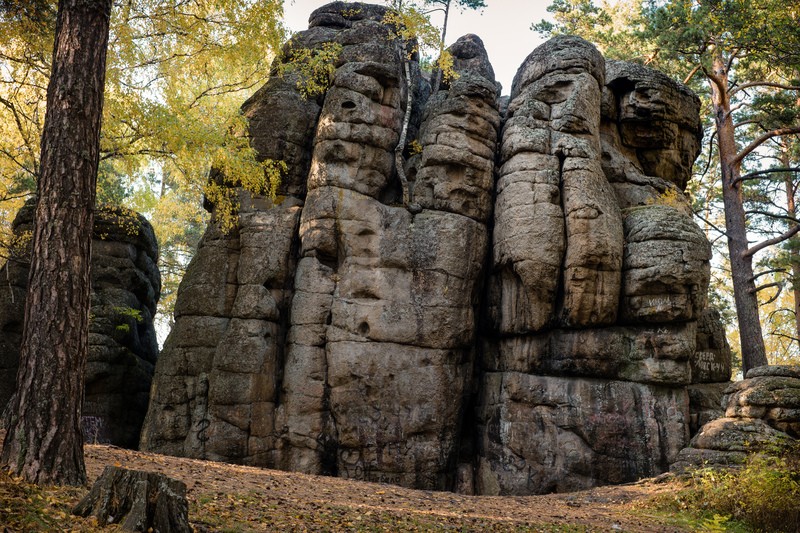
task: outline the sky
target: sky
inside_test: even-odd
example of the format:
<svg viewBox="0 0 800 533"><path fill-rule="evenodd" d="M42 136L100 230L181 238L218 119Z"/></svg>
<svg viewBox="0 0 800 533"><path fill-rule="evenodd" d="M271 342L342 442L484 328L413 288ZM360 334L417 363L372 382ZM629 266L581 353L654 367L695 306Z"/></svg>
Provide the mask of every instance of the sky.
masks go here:
<svg viewBox="0 0 800 533"><path fill-rule="evenodd" d="M468 33L474 33L482 39L485 45L497 79L503 85L503 94L508 94L516 71L530 52L544 41L539 35L530 29L531 24L545 18L552 20L546 8L552 0L486 0L487 7L480 11L468 10L460 13L456 8L451 11L447 34L447 45L451 44L459 37ZM315 9L328 3L330 0L284 0L285 25L294 31L306 30L309 15ZM435 24L441 24L442 18L437 12L430 16ZM373 3L384 4L379 0L374 0Z"/></svg>

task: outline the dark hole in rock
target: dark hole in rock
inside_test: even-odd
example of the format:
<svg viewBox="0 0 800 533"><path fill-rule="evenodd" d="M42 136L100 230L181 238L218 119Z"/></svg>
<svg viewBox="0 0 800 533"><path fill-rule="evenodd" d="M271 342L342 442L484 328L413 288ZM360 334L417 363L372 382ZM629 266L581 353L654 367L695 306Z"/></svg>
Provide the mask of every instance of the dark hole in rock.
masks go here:
<svg viewBox="0 0 800 533"><path fill-rule="evenodd" d="M356 108L356 104L354 102L350 101L345 101L341 104L343 109L354 109Z"/></svg>

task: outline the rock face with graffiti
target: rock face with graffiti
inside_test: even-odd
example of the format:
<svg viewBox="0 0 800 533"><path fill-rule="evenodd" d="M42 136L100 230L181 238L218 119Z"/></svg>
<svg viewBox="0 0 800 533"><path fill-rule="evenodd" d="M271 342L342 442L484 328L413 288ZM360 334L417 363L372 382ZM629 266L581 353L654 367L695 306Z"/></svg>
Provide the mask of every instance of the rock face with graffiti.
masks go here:
<svg viewBox="0 0 800 533"><path fill-rule="evenodd" d="M157 365L141 447L158 452L435 489L452 489L481 494L529 494L629 481L665 471L690 438L690 386L729 380L729 351L723 340L710 341L706 302L711 247L691 217L683 192L700 146L699 100L687 88L646 67L606 60L592 45L576 37L557 37L534 50L519 69L508 100L502 98L481 40L470 34L451 46L455 74L433 93L414 56L403 54L381 6L336 2L313 12L308 30L293 37L276 64L277 75L243 105L259 157L284 160L289 170L274 201L242 192L237 228L225 234L212 222L179 290L175 323ZM300 73L284 68L295 49L321 50L329 42L341 47L325 94L304 98ZM407 114L410 120L404 158L407 190L396 176L395 151Z"/></svg>

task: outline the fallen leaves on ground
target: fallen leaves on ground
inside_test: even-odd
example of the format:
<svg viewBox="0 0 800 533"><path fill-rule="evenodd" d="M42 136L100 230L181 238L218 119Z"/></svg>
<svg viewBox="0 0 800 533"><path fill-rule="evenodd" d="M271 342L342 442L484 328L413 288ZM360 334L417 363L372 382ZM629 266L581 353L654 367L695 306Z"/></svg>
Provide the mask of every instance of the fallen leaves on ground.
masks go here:
<svg viewBox="0 0 800 533"><path fill-rule="evenodd" d="M652 516L639 509L641 502L656 494L671 491L670 483L643 482L620 486L603 487L580 492L539 496L476 497L444 492L419 491L389 485L284 472L251 467L164 456L101 445L88 445L85 449L88 478L94 481L106 465L116 464L133 469L160 472L186 483L190 521L197 532L257 532L280 531L312 532L485 531L594 531L669 532L682 530L667 524L664 517ZM75 532L116 531L116 526L99 528L94 519L80 519L70 515L71 508L88 492L88 488L42 487L27 484L5 474L0 474L0 533L12 532L55 531Z"/></svg>

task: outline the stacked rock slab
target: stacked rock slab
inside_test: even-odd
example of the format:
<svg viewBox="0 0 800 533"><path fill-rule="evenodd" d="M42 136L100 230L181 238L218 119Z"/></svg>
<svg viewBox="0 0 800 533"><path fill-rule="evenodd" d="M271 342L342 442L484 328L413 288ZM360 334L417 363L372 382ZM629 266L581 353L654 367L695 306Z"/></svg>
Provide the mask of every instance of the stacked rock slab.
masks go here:
<svg viewBox="0 0 800 533"><path fill-rule="evenodd" d="M503 125L497 83L480 39L469 34L450 47L456 75L431 96L414 58L409 59L414 106L406 110L405 60L380 7L338 1L312 13L309 30L296 35L286 48L342 45L327 91L315 100L304 100L293 79L275 77L243 106L259 157L285 160L290 171L275 202L243 194L237 229L226 235L211 225L179 290L175 326L159 359L141 447L154 451L434 489L454 489L487 494L527 494L627 481L664 471L689 439L689 385L697 349L698 322L705 313L710 246L692 220L682 192L699 148L699 100L684 87L653 71L624 63L608 65L592 45L575 37L556 38L532 53L517 75ZM393 158L405 114L411 112L406 167L411 202L404 207Z"/></svg>
<svg viewBox="0 0 800 533"><path fill-rule="evenodd" d="M386 9L358 4L332 4L312 13L309 30L294 37L293 43L341 43L341 57L321 105L301 123L310 163L286 162L308 181L288 192L279 206L254 200L240 214L239 239L250 229L250 218L262 219L264 227L251 230L254 237L272 241L248 258L235 235L223 236L211 229L222 257L207 259L210 238L205 239L182 284L176 309L176 325L163 350L141 446L156 451L433 488L449 487L473 367L479 287L488 246L487 221L490 215L495 145L500 119L496 106L497 88L481 42L473 37L454 47L458 78L437 94L434 105L427 106L420 136L422 151L413 170L417 178L413 192L422 210L414 215L398 203L400 192L392 168L404 112L412 112L412 131L420 127L419 113L405 108L402 56L383 19ZM260 125L276 137L295 130L298 113L270 106L270 83L246 107L253 128ZM249 284L264 286L273 296L274 316L241 317L236 313L238 297ZM193 301L201 293L230 299L211 318L208 303ZM243 269L264 269L263 265L276 265L271 278L242 280ZM426 90L414 60L411 67L417 103ZM279 158L265 142L262 156ZM262 342L262 347L241 345L244 338ZM253 306L242 301L241 312L253 312ZM250 325L245 336L237 321ZM292 216L278 217L289 208L294 209Z"/></svg>
<svg viewBox="0 0 800 533"><path fill-rule="evenodd" d="M277 60L272 78L242 105L242 112L249 120L250 141L259 158L285 162L288 168L275 201L253 196L239 189L240 208L237 227L223 232L215 219L209 225L179 287L174 314L176 322L163 347L156 370L148 414L142 433L140 448L173 455L258 464L273 465L277 446L274 418L283 365L297 258L297 234L306 193L306 180L311 161L310 152L321 106L317 98L304 98L298 84L302 78L294 71L278 77L281 62ZM317 24L285 45L282 57L288 61L294 49L315 49L334 40L337 30Z"/></svg>
<svg viewBox="0 0 800 533"><path fill-rule="evenodd" d="M692 467L723 466L733 466L742 464L749 453L764 452L771 454L780 454L786 451L796 451L800 440L800 366L767 366L751 369L744 380L730 384L725 391L722 401L724 417L712 420L703 425L687 447L682 450L671 467L675 471L682 471Z"/></svg>
<svg viewBox="0 0 800 533"><path fill-rule="evenodd" d="M160 293L160 275L157 267L158 249L153 229L143 217L130 211L100 209L96 214L92 247L92 273L91 314L82 422L85 440L110 443L131 448L136 448L147 407L151 382L158 351L153 319ZM2 267L4 282L0 287L0 405L5 406L14 390L19 357L30 253L29 242L18 247L14 256ZM31 200L18 213L13 224L14 234L23 238L32 231L34 204Z"/></svg>
<svg viewBox="0 0 800 533"><path fill-rule="evenodd" d="M682 193L700 144L699 100L685 88L654 71L628 63L607 63L592 45L576 37L558 37L539 47L527 58L514 80L500 147L494 234L494 256L488 296L488 331L484 341L480 389L476 489L481 494L522 494L581 489L601 483L626 482L665 471L688 440L689 402L686 385L692 382L691 363L696 354L697 321L705 310L711 247L692 220Z"/></svg>

